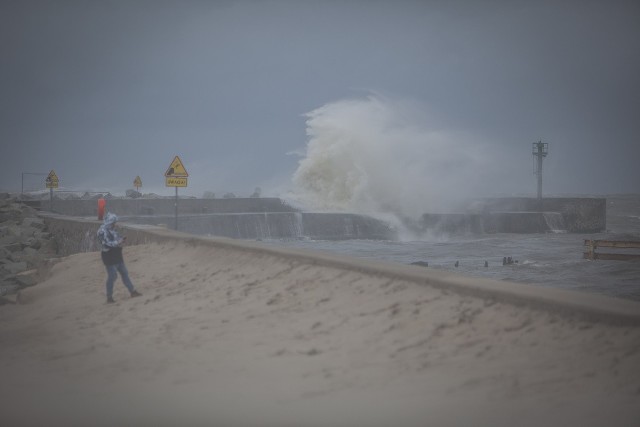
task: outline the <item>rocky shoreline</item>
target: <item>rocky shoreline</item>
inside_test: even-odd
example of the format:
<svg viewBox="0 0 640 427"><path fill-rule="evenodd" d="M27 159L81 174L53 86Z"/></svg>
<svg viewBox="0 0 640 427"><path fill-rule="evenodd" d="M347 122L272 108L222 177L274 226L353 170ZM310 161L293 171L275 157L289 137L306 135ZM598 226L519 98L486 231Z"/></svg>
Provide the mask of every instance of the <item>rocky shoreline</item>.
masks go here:
<svg viewBox="0 0 640 427"><path fill-rule="evenodd" d="M40 281L56 256L56 250L54 241L43 219L38 216L36 210L22 203L14 197L7 193L0 193L0 305L9 304L15 304L20 302L20 290L35 285Z"/></svg>

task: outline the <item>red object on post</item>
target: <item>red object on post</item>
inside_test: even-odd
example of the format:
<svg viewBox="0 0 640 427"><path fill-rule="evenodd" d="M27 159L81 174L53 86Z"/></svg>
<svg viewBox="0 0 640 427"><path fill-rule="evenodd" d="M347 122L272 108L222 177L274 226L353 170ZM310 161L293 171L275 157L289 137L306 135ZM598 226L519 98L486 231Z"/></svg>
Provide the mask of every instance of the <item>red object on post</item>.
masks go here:
<svg viewBox="0 0 640 427"><path fill-rule="evenodd" d="M103 220L105 211L106 201L104 198L100 198L99 200L98 198L98 220Z"/></svg>

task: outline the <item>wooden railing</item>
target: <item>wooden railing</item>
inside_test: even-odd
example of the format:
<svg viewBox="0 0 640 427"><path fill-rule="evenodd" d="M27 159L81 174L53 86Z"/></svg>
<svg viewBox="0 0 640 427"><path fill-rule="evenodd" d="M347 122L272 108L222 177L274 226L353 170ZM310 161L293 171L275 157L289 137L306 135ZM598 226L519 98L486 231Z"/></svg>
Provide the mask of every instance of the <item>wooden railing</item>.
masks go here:
<svg viewBox="0 0 640 427"><path fill-rule="evenodd" d="M605 260L640 261L640 253L636 254L630 253L596 253L597 248L633 249L640 249L640 241L623 241L601 240L590 240L586 239L584 243L586 247L586 252L584 252L584 258L592 260Z"/></svg>

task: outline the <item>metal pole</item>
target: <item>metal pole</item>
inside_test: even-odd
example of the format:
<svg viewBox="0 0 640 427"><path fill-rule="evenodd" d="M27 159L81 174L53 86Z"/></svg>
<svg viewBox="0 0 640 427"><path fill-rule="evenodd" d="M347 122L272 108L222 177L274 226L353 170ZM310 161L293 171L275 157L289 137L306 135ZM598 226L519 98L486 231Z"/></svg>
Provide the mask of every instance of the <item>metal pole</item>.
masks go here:
<svg viewBox="0 0 640 427"><path fill-rule="evenodd" d="M50 211L53 212L53 188L50 188Z"/></svg>
<svg viewBox="0 0 640 427"><path fill-rule="evenodd" d="M21 175L21 200L25 197L23 196L24 190L24 175L33 175L46 176L49 174L45 173L38 173L26 172L22 172Z"/></svg>
<svg viewBox="0 0 640 427"><path fill-rule="evenodd" d="M543 146L541 142L539 142L537 146L538 150L537 157L537 168L538 176L537 193L537 197L540 202L542 199L542 172L543 150Z"/></svg>
<svg viewBox="0 0 640 427"><path fill-rule="evenodd" d="M178 188L176 185L175 190L175 230L178 230Z"/></svg>

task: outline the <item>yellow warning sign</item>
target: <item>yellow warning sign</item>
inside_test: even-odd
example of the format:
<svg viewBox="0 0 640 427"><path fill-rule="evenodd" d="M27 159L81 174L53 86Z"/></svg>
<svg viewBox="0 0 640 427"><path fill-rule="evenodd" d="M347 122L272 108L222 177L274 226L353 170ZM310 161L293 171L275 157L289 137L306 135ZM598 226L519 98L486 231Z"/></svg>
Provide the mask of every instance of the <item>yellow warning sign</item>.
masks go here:
<svg viewBox="0 0 640 427"><path fill-rule="evenodd" d="M54 170L51 170L49 174L45 180L46 186L46 188L58 188L59 182L59 180Z"/></svg>
<svg viewBox="0 0 640 427"><path fill-rule="evenodd" d="M172 177L183 177L185 178L189 176L181 160L177 155L171 163L169 167L165 173L165 177L169 178Z"/></svg>
<svg viewBox="0 0 640 427"><path fill-rule="evenodd" d="M140 176L136 176L136 177L133 182L134 187L138 188L141 187L142 187L142 182Z"/></svg>
<svg viewBox="0 0 640 427"><path fill-rule="evenodd" d="M185 177L166 177L166 186L169 187L187 187L187 178Z"/></svg>

